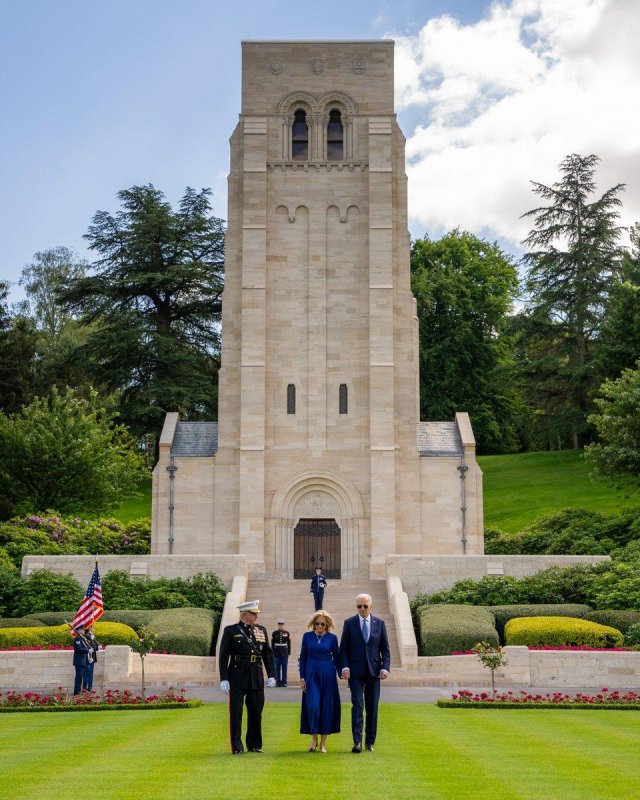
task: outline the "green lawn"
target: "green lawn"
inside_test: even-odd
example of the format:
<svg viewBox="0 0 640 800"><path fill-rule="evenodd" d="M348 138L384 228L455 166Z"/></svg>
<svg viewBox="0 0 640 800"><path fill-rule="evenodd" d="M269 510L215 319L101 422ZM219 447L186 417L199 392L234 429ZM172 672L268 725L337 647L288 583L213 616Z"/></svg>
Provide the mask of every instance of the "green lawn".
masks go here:
<svg viewBox="0 0 640 800"><path fill-rule="evenodd" d="M484 474L484 495L485 525L494 526L508 532L517 532L540 516L567 507L577 507L609 513L640 505L640 492L626 492L613 489L602 483L591 480L589 476L590 469L583 459L581 453L574 451L542 452L512 455L479 457L478 461Z"/></svg>
<svg viewBox="0 0 640 800"><path fill-rule="evenodd" d="M640 717L635 712L591 711L477 711L442 710L430 704L382 704L380 711L380 731L375 753L350 754L349 707L343 708L343 733L330 737L328 755L306 753L307 739L297 733L299 710L297 704L267 704L264 716L265 753L233 757L228 751L227 708L221 703L187 711L16 714L0 716L0 750L3 764L0 780L0 797L21 800L68 798L72 794L97 794L105 800L128 799L256 800L314 798L325 800L418 800L540 800L628 800L640 794Z"/></svg>
<svg viewBox="0 0 640 800"><path fill-rule="evenodd" d="M140 496L126 501L115 511L108 515L125 524L142 517L151 517L152 481L149 477L139 487Z"/></svg>

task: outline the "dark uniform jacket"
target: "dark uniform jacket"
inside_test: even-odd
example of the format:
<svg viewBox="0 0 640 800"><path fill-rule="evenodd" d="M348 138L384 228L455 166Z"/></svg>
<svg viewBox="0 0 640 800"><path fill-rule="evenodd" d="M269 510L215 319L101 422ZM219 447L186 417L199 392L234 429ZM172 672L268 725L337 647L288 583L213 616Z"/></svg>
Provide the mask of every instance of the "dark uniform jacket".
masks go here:
<svg viewBox="0 0 640 800"><path fill-rule="evenodd" d="M246 690L264 689L263 663L269 678L275 677L275 668L273 652L269 644L268 634L266 628L260 625L250 626L240 623L225 627L220 647L219 658L220 679L229 681L231 687Z"/></svg>
<svg viewBox="0 0 640 800"><path fill-rule="evenodd" d="M271 634L271 645L275 656L283 657L291 655L291 640L289 631L283 629L283 630L278 629Z"/></svg>
<svg viewBox="0 0 640 800"><path fill-rule="evenodd" d="M311 580L311 585L310 592L313 593L322 592L327 587L326 578L322 575L314 575Z"/></svg>
<svg viewBox="0 0 640 800"><path fill-rule="evenodd" d="M73 646L73 666L86 666L89 662L89 654L90 650L86 642L86 640L78 636L74 639Z"/></svg>

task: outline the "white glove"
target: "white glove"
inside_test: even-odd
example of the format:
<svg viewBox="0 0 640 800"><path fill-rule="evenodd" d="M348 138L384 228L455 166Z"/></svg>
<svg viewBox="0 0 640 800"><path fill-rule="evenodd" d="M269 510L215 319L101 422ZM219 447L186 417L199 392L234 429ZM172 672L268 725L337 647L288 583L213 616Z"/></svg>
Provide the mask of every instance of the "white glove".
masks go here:
<svg viewBox="0 0 640 800"><path fill-rule="evenodd" d="M224 680L220 682L220 688L224 693L228 693L230 690L230 685L229 681L225 680Z"/></svg>
<svg viewBox="0 0 640 800"><path fill-rule="evenodd" d="M275 678L268 678L267 685L268 688L273 688L276 686L276 682Z"/></svg>

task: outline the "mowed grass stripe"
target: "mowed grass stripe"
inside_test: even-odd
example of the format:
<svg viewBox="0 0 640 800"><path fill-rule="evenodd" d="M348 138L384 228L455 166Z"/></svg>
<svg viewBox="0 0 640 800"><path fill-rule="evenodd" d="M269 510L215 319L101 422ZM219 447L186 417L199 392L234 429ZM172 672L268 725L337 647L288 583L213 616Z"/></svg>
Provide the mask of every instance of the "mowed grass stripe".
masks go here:
<svg viewBox="0 0 640 800"><path fill-rule="evenodd" d="M307 753L308 737L299 735L299 707L295 704L266 704L263 729L266 753L232 757L229 752L227 707L220 704L187 711L130 712L106 714L8 715L0 719L0 751L3 755L0 797L19 800L36 797L67 798L70 786L82 785L88 769L104 800L123 798L249 800L322 796L323 800L357 800L374 797L396 800L418 797L436 800L616 800L640 794L640 769L636 755L640 746L640 716L632 713L577 711L458 711L417 704L381 704L380 731L375 754L351 755L350 706L343 707L343 733L329 737L327 756Z"/></svg>

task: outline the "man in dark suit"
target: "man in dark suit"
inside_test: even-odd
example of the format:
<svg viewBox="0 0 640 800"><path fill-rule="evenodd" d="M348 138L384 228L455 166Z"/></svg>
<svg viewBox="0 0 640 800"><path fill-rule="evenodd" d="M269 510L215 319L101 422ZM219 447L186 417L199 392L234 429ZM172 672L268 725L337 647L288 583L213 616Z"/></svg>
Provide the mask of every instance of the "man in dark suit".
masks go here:
<svg viewBox="0 0 640 800"><path fill-rule="evenodd" d="M366 715L365 730L365 746L368 751L373 751L377 730L378 705L380 694L380 681L387 678L390 670L390 650L386 627L384 621L371 615L372 599L368 594L361 594L356 598L357 614L345 620L340 643L340 652L342 664L341 678L348 680L351 693L352 707L352 715L353 753L362 753L363 711Z"/></svg>
<svg viewBox="0 0 640 800"><path fill-rule="evenodd" d="M259 611L259 601L251 601L238 606L241 622L225 627L219 653L220 688L229 695L229 702L231 749L234 755L241 755L244 751L241 735L243 707L246 703L247 716L246 749L250 752L262 753L261 721L264 704L264 681L263 664L268 676L267 687L272 688L276 684L273 652L270 646L266 627L256 624Z"/></svg>

